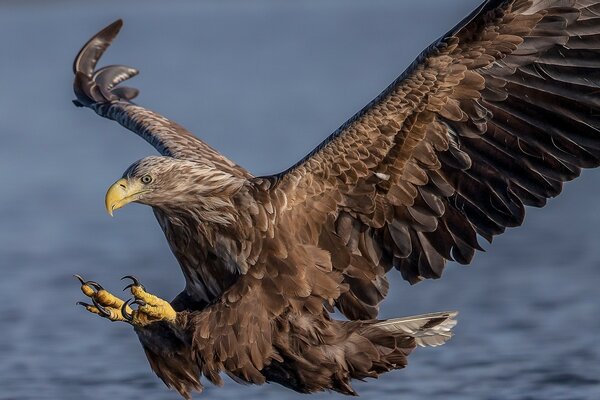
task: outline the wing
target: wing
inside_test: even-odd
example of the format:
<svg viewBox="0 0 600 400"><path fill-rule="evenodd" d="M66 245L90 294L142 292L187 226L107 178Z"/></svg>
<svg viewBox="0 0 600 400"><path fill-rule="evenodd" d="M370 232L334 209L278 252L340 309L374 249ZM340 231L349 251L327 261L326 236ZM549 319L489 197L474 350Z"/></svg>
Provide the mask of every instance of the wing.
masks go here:
<svg viewBox="0 0 600 400"><path fill-rule="evenodd" d="M73 70L75 75L74 90L77 98L74 102L77 106L90 108L101 116L115 121L140 136L154 147L162 155L210 164L235 176L250 177L249 172L238 166L175 122L131 102L138 95L138 89L117 85L139 73L135 68L119 65L112 65L96 70L96 64L118 33L123 24L121 20L117 20L92 37L82 48L74 61Z"/></svg>
<svg viewBox="0 0 600 400"><path fill-rule="evenodd" d="M491 242L494 236L523 223L526 205L540 207L562 191L562 183L578 177L581 169L600 166L600 72L600 0L488 0L446 35L426 49L395 82L299 163L279 175L255 179L256 185L268 191L289 223L295 224L299 236L329 251L335 268L343 271L349 290L338 299L337 307L350 318L373 318L387 290L386 272L394 267L412 284L426 278L439 278L448 259L467 265L480 248L478 235Z"/></svg>

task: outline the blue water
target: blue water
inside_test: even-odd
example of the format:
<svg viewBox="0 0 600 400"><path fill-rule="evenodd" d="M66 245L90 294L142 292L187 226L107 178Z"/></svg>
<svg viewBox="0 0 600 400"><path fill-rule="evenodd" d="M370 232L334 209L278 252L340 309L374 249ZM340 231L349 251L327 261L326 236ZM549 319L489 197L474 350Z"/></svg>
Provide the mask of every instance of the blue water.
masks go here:
<svg viewBox="0 0 600 400"><path fill-rule="evenodd" d="M180 122L257 175L276 172L292 164L392 81L422 48L460 20L479 1L471 0L403 2L390 0L258 1L39 1L11 0L0 4L0 399L178 399L151 372L132 328L88 315L74 303L83 298L71 274L79 273L119 292L123 274L138 275L149 289L167 299L177 295L184 281L149 208L130 206L109 218L102 209L105 190L133 160L152 153L153 149L117 125L71 105L71 61L78 48L91 34L120 16L127 24L104 62L131 64L143 72L134 84L143 90L138 101ZM498 238L470 267L448 266L444 279L411 287L394 274L389 298L382 307L384 318L455 308L461 312L455 338L442 348L415 350L407 370L390 373L379 380L355 385L365 399L529 399L552 400L600 399L600 251L598 245L600 230L600 171L589 171L543 210L530 210L524 227ZM225 388L206 387L205 399L297 399L306 398L275 385L244 387L227 380ZM321 394L314 399L342 399L336 394Z"/></svg>

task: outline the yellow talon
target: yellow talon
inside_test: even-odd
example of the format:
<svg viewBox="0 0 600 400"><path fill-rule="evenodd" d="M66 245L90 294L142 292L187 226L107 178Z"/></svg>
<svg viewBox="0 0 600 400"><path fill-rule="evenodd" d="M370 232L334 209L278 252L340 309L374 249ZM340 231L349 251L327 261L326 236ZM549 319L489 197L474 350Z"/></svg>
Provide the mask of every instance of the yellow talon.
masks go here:
<svg viewBox="0 0 600 400"><path fill-rule="evenodd" d="M138 326L144 326L154 322L163 321L174 322L177 315L176 311L171 307L170 303L160 298L145 291L145 289L134 277L127 277L133 280L133 284L127 286L130 290L135 299L131 304L135 304L139 307L132 312L124 311L123 315L131 324ZM123 306L128 308L128 301Z"/></svg>
<svg viewBox="0 0 600 400"><path fill-rule="evenodd" d="M177 315L176 311L171 307L170 303L158 297L146 292L144 286L139 283L135 278L129 276L124 278L132 279L133 283L125 287L131 289L131 292L135 299L131 304L135 304L139 307L134 311L129 305L130 301L124 301L104 289L99 283L92 281L85 281L80 275L74 275L81 283L81 289L85 296L91 298L92 304L78 302L77 304L82 305L87 311L113 321L123 321L135 326L143 326L160 321L174 322Z"/></svg>
<svg viewBox="0 0 600 400"><path fill-rule="evenodd" d="M100 290L102 291L97 292L95 298L102 305L117 309L120 309L124 302L124 301L105 290Z"/></svg>
<svg viewBox="0 0 600 400"><path fill-rule="evenodd" d="M124 301L113 295L96 282L92 281L85 281L80 275L74 275L81 283L81 289L84 294L85 295L90 298L93 304L89 304L82 302L76 303L83 306L87 311L113 321L126 321L121 311ZM131 308L125 307L125 310L131 312Z"/></svg>

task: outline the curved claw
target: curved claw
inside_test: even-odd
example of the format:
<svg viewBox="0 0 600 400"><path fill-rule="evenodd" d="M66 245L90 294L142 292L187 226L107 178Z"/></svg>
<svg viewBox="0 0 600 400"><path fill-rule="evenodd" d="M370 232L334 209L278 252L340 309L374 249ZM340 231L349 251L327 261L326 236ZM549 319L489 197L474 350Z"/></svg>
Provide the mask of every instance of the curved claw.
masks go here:
<svg viewBox="0 0 600 400"><path fill-rule="evenodd" d="M112 314L103 306L98 303L94 297L91 297L92 302L93 304L98 310L100 314L101 315L105 317L110 317Z"/></svg>
<svg viewBox="0 0 600 400"><path fill-rule="evenodd" d="M146 306L147 304L146 302L140 299L137 299L131 303L132 305L135 304L139 306Z"/></svg>
<svg viewBox="0 0 600 400"><path fill-rule="evenodd" d="M126 286L125 287L123 290L124 291L134 286L138 286L145 290L145 288L138 280L138 279L133 276L129 275L122 277L121 280L130 279L132 280L132 283Z"/></svg>
<svg viewBox="0 0 600 400"><path fill-rule="evenodd" d="M133 299L127 299L129 300L125 301L121 307L121 313L124 319L130 322L133 320L133 315L127 312L127 310L126 310L132 300Z"/></svg>
<svg viewBox="0 0 600 400"><path fill-rule="evenodd" d="M83 279L80 275L76 274L75 273L74 277L79 280L82 285L86 285L96 289L96 291L104 290L104 288L98 283L94 281L87 281Z"/></svg>
<svg viewBox="0 0 600 400"><path fill-rule="evenodd" d="M92 287L98 291L103 290L104 290L103 286L102 286L98 283L94 281L87 281L85 284Z"/></svg>
<svg viewBox="0 0 600 400"><path fill-rule="evenodd" d="M88 307L92 307L92 305L81 301L79 301L75 303L77 304L75 305L80 305L87 308Z"/></svg>

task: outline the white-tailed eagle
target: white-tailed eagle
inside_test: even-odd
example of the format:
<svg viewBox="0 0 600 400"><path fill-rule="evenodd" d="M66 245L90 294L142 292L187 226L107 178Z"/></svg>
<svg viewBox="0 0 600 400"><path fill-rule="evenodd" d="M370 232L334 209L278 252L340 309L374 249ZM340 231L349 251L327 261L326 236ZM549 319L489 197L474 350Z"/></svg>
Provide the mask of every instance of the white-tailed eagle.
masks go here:
<svg viewBox="0 0 600 400"><path fill-rule="evenodd" d="M600 0L488 0L447 34L427 48L400 77L300 162L276 176L255 177L172 121L131 102L138 90L118 85L137 74L137 69L124 66L95 67L123 24L120 19L94 36L82 49L74 62L76 105L87 107L137 133L161 153L135 162L108 191L105 204L109 213L133 201L151 206L186 279L186 287L171 303L149 294L135 278L129 287L136 301L122 301L92 281L79 280L91 304L81 303L90 311L113 320L133 324L155 373L187 399L192 390L201 390L200 376L220 385L222 371L242 383L276 382L304 394L327 389L354 395L350 380L371 377L406 366L408 354L418 345L440 345L450 338L456 312L444 312L399 319L377 320L378 308L388 291L387 272L395 268L410 283L440 277L448 259L467 265L480 248L478 236L487 240L523 223L526 205L539 207L561 192L563 182L576 178L582 169L600 166ZM337 308L349 321L331 318Z"/></svg>

